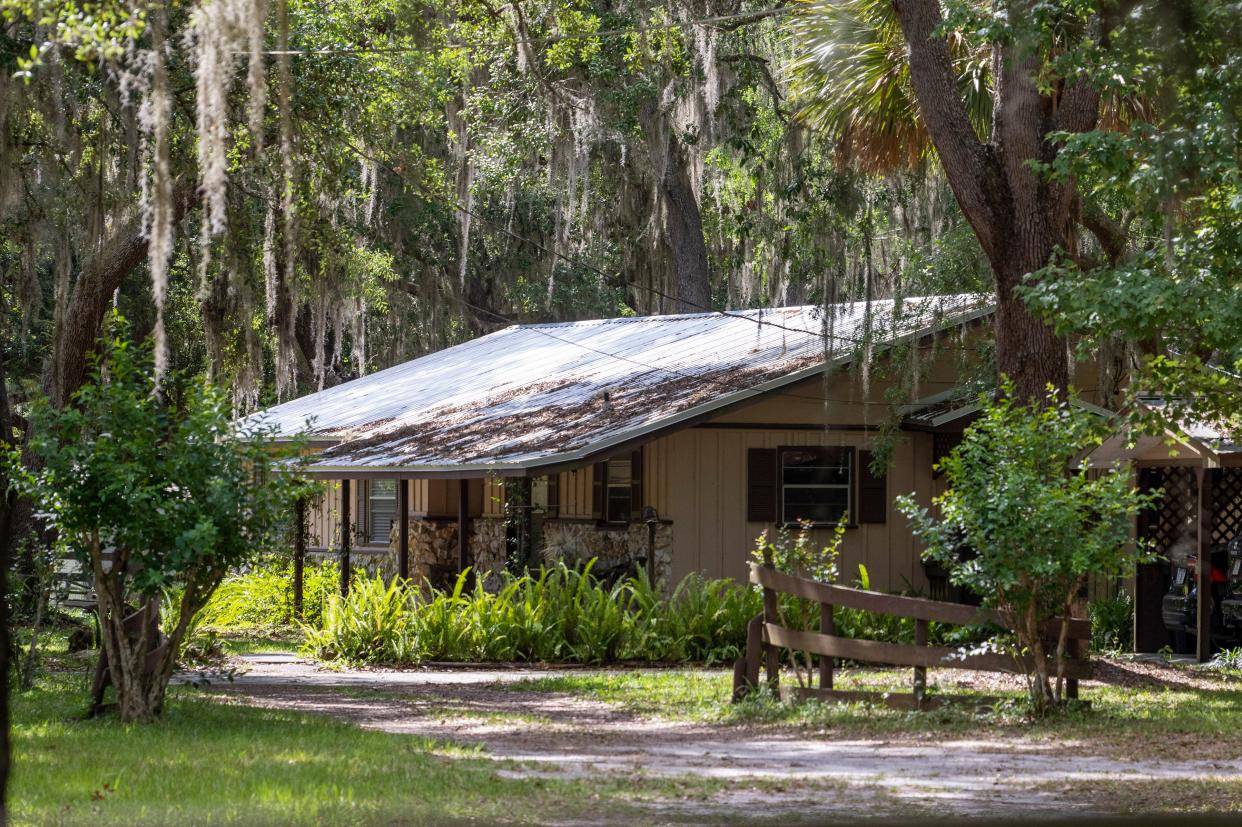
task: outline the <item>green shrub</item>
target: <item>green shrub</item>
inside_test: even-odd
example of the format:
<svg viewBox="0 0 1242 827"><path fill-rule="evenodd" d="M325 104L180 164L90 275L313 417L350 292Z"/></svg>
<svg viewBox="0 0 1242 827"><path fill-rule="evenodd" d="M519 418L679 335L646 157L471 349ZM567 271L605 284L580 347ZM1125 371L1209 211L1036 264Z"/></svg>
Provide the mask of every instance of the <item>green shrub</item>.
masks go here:
<svg viewBox="0 0 1242 827"><path fill-rule="evenodd" d="M1214 670L1229 671L1233 672L1242 671L1242 646L1220 650L1205 667Z"/></svg>
<svg viewBox="0 0 1242 827"><path fill-rule="evenodd" d="M1132 597L1127 592L1119 592L1115 597L1093 601L1089 604L1088 613L1091 625L1091 649L1097 652L1129 651L1132 647L1132 642L1134 607Z"/></svg>
<svg viewBox="0 0 1242 827"><path fill-rule="evenodd" d="M381 578L359 583L346 600L331 596L321 623L306 626L306 651L320 658L374 663L413 663L431 661L524 661L599 664L621 661L724 663L732 661L744 651L747 621L761 610L760 596L752 589L726 580L707 580L696 575L684 579L666 599L641 574L608 587L592 575L590 564L582 571L560 564L525 575L504 574L498 589L489 593L480 583L468 589L469 573L459 576L452 590L419 589L404 585L385 585Z"/></svg>
<svg viewBox="0 0 1242 827"><path fill-rule="evenodd" d="M387 586L379 576L372 580L363 579L351 584L349 599L330 598L324 611L322 631L307 626L306 644L326 658L341 658L363 662L399 663L416 659L413 648L417 636L412 633L414 613L414 593L395 580Z"/></svg>
<svg viewBox="0 0 1242 827"><path fill-rule="evenodd" d="M284 563L255 567L225 579L195 619L196 625L220 631L233 631L293 625L293 564ZM313 626L320 625L329 597L337 592L339 585L339 568L333 563L306 565L304 569L303 590L303 613L305 622Z"/></svg>

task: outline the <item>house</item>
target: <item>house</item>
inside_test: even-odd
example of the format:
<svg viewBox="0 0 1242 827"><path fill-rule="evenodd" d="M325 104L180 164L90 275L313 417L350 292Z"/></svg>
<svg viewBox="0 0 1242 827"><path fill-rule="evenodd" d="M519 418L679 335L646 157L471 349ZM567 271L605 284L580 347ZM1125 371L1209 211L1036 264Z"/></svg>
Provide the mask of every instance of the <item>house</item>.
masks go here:
<svg viewBox="0 0 1242 827"><path fill-rule="evenodd" d="M932 464L955 444L975 410L966 374L990 341L991 304L979 296L963 295L832 305L515 326L257 413L286 439L304 431L315 454L310 472L330 481L330 492L310 507L306 523L311 549L373 567L443 581L467 565L479 572L544 561L598 559L597 571L643 565L668 584L694 573L744 579L749 555L759 533L802 520L814 522L816 543L828 542L833 526L846 519L841 563L848 577L865 564L873 589L931 588L906 519L894 509L894 497L912 492L925 503L940 489ZM1079 389L1090 399L1097 381L1089 366L1077 376ZM885 467L872 459L888 445Z"/></svg>

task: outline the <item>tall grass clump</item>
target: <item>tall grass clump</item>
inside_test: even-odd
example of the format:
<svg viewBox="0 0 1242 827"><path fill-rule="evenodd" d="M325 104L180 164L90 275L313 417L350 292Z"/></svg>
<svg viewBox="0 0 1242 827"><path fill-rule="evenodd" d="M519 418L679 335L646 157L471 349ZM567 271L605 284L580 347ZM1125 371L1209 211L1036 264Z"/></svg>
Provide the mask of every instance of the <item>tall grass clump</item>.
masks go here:
<svg viewBox="0 0 1242 827"><path fill-rule="evenodd" d="M306 627L306 650L318 658L370 663L410 664L430 661L497 662L531 662L601 664L621 661L722 663L733 660L744 650L746 622L760 610L760 597L749 588L726 580L707 580L694 575L682 581L666 599L642 574L609 585L592 576L590 564L580 570L560 564L522 575L503 574L499 587L490 592L463 572L449 591L382 581L381 577L360 583L346 599L331 596L321 624Z"/></svg>

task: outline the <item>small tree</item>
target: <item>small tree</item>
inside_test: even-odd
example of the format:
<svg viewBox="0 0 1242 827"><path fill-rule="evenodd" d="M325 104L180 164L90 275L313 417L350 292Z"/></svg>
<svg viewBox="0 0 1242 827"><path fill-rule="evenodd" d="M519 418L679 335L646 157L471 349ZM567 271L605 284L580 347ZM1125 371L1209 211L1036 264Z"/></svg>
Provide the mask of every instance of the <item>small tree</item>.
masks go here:
<svg viewBox="0 0 1242 827"><path fill-rule="evenodd" d="M926 546L923 556L947 568L952 582L967 587L997 609L1015 632L1019 647L1031 657L1028 678L1031 701L1038 712L1062 701L1070 610L1088 575L1121 576L1150 555L1129 536L1134 516L1151 501L1151 496L1138 493L1125 473L1090 474L1081 458L1085 450L1100 441L1109 424L1053 392L1044 405L1026 406L1013 401L1013 386L1005 381L999 400L982 399L982 417L968 429L960 446L938 464L950 487L932 502L938 517L907 496L897 502ZM1058 615L1062 620L1055 652L1056 678L1054 690L1048 669L1045 630ZM973 556L961 554L966 547L976 552Z"/></svg>
<svg viewBox="0 0 1242 827"><path fill-rule="evenodd" d="M16 452L6 455L13 484L32 498L63 552L74 555L93 572L103 648L116 690L120 717L127 721L145 721L160 715L178 652L191 621L230 569L279 542L291 508L303 485L291 455L273 444L270 429L233 423L224 395L208 385L189 382L177 403L171 402L156 383L149 346L132 347L124 340L125 327L118 317L109 325L114 335L102 342L92 367L92 377L62 410L41 399L31 406L32 448L43 467L24 469ZM162 644L155 648L148 624L126 630L124 620L138 606L154 608L161 593L180 593L175 619Z"/></svg>

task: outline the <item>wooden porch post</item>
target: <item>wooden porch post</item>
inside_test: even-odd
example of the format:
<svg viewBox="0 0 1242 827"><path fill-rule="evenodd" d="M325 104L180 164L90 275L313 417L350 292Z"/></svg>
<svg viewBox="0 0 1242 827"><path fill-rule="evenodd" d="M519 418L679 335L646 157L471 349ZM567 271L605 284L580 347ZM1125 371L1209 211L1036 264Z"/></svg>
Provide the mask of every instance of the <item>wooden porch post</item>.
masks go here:
<svg viewBox="0 0 1242 827"><path fill-rule="evenodd" d="M351 522L351 489L350 480L344 479L341 483L340 518L340 547L339 551L340 565L340 594L344 597L348 597L350 582L350 554L352 529Z"/></svg>
<svg viewBox="0 0 1242 827"><path fill-rule="evenodd" d="M1198 661L1204 663L1210 660L1212 652L1211 629L1211 575L1212 567L1210 557L1212 534L1212 474L1209 468L1199 467L1196 470L1198 497L1198 564L1196 573L1197 583L1196 652Z"/></svg>
<svg viewBox="0 0 1242 827"><path fill-rule="evenodd" d="M468 551L468 513L469 481L462 478L459 482L458 501L458 565L459 573L467 569Z"/></svg>
<svg viewBox="0 0 1242 827"><path fill-rule="evenodd" d="M409 479L401 479L398 483L398 532L398 575L401 580L409 579Z"/></svg>
<svg viewBox="0 0 1242 827"><path fill-rule="evenodd" d="M299 497L295 504L295 518L296 522L293 567L293 610L295 618L300 621L303 617L304 575L304 564L306 545L306 502L305 497Z"/></svg>

